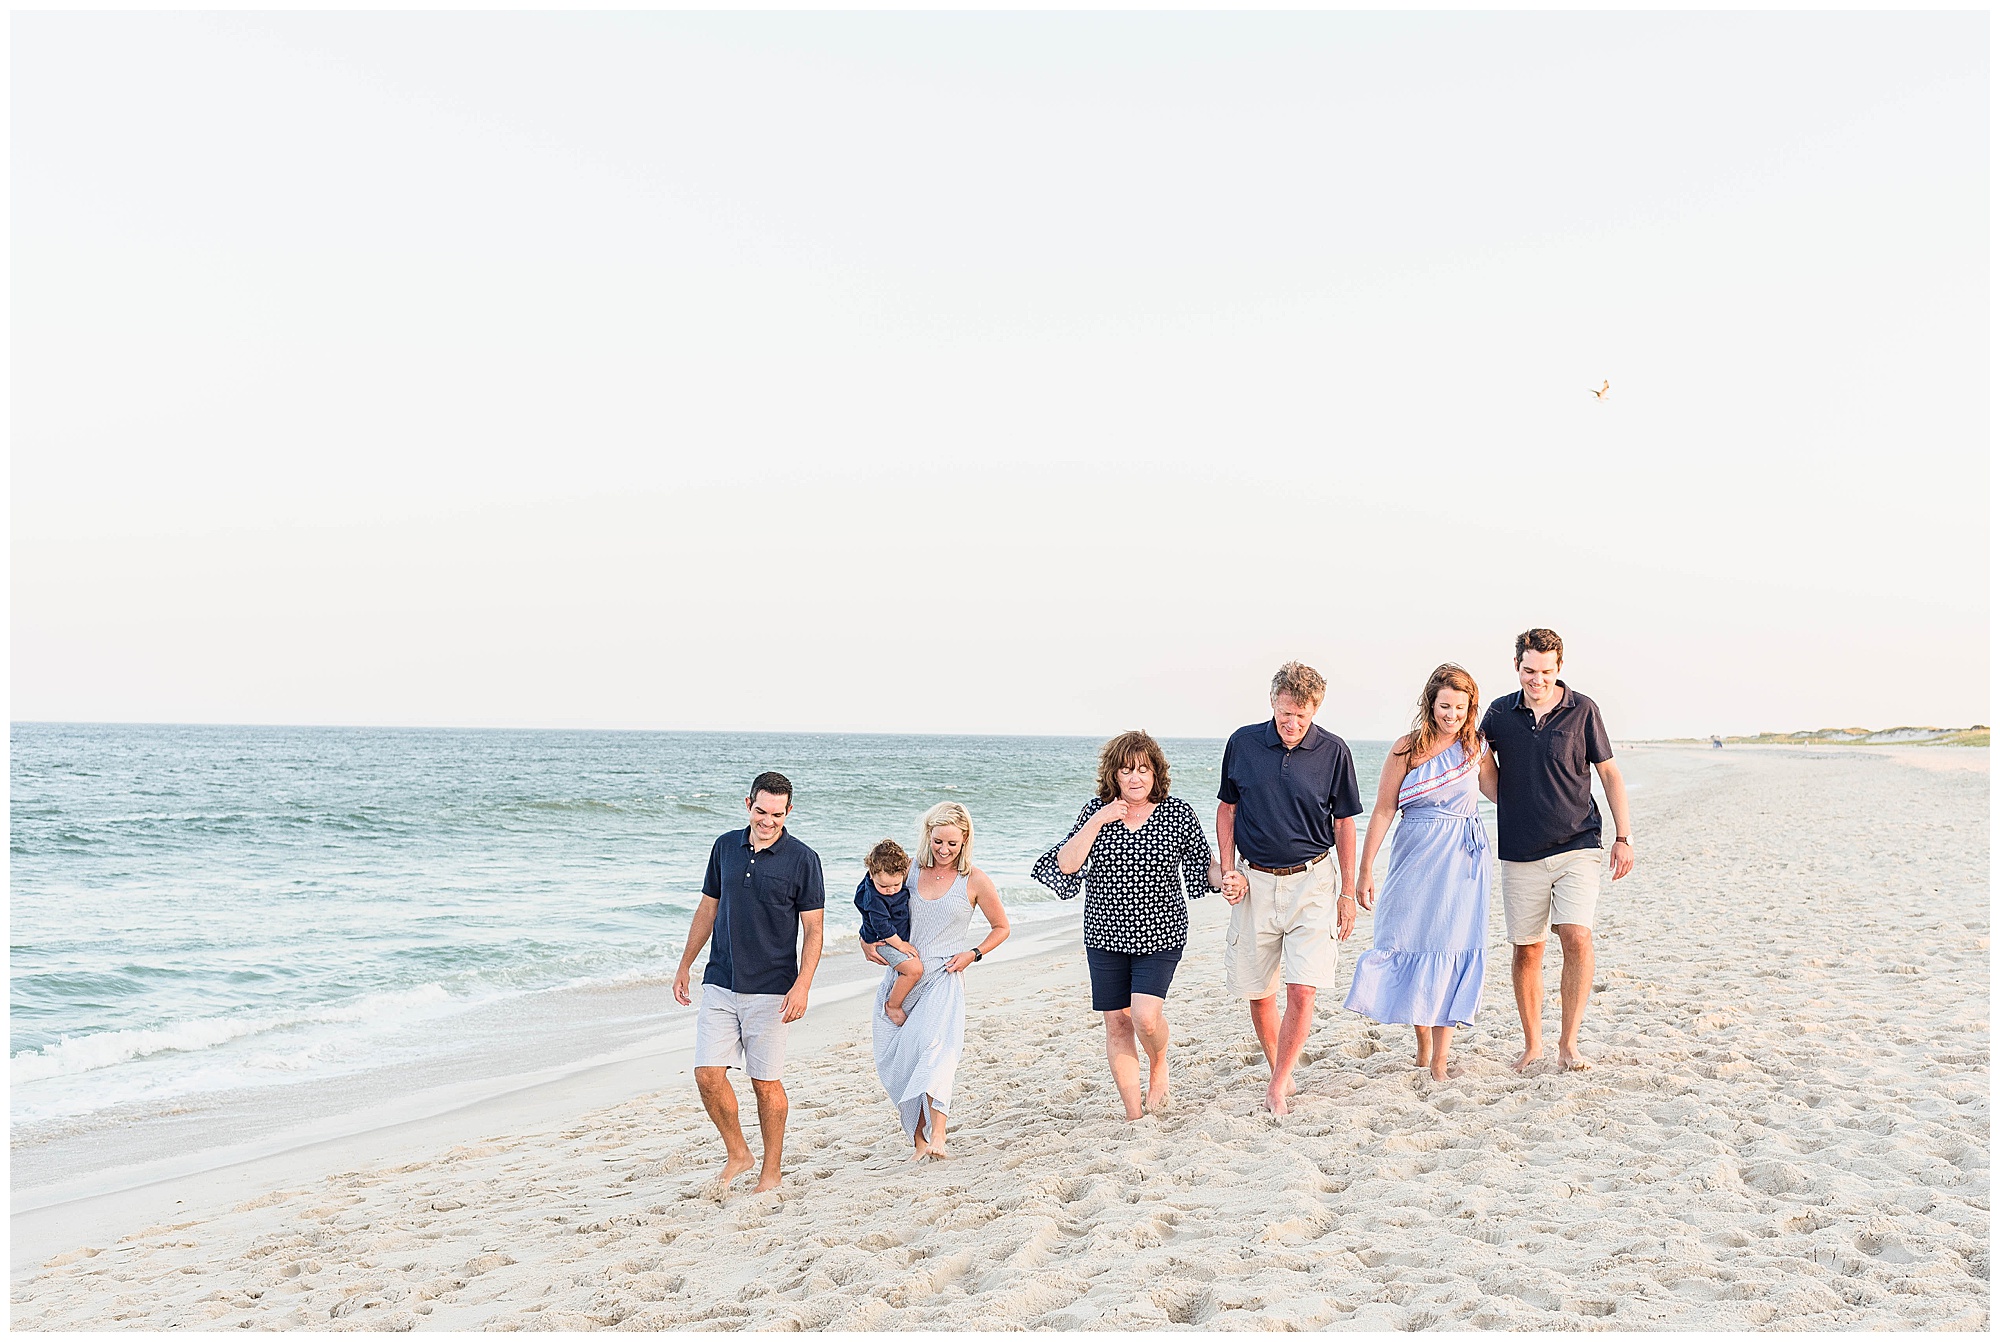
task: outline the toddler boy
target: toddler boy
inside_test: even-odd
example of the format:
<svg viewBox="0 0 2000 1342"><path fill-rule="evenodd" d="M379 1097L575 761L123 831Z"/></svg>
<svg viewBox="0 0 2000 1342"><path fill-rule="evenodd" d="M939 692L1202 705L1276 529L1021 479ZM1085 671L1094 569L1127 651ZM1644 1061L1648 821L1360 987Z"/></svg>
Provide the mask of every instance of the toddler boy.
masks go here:
<svg viewBox="0 0 2000 1342"><path fill-rule="evenodd" d="M899 1027L908 1019L903 1004L925 970L908 938L911 925L906 881L911 865L907 852L893 840L884 839L871 850L866 860L867 873L856 890L855 903L862 915L861 941L873 947L898 975L883 1009L890 1022Z"/></svg>

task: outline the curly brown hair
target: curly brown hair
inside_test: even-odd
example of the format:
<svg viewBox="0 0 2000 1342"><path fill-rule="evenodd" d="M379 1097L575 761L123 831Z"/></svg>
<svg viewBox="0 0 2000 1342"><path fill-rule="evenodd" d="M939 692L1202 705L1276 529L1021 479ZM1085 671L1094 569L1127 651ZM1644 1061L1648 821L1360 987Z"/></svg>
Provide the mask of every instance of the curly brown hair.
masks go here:
<svg viewBox="0 0 2000 1342"><path fill-rule="evenodd" d="M884 838L873 847L866 858L866 869L871 874L900 874L909 872L911 862L908 853L895 840Z"/></svg>
<svg viewBox="0 0 2000 1342"><path fill-rule="evenodd" d="M1097 794L1100 800L1107 803L1118 798L1120 794L1116 775L1119 769L1143 761L1152 768L1153 780L1148 800L1156 804L1169 796L1170 778L1168 763L1160 746L1148 733L1141 730L1124 732L1108 741L1101 751L1098 771Z"/></svg>

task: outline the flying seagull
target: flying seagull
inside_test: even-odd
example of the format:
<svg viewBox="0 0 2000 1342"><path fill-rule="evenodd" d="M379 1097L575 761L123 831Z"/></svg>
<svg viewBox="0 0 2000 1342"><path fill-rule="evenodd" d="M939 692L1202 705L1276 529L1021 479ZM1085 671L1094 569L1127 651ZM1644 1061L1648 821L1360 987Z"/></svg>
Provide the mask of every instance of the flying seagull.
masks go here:
<svg viewBox="0 0 2000 1342"><path fill-rule="evenodd" d="M1591 394L1596 398L1600 400L1605 398L1609 389L1609 381L1606 379L1600 389L1591 389Z"/></svg>

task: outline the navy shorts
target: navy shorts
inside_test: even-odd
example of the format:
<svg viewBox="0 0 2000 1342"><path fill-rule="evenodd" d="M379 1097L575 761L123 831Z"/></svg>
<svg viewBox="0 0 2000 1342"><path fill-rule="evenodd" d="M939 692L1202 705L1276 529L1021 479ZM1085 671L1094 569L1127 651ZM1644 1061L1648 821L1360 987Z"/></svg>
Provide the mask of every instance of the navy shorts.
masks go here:
<svg viewBox="0 0 2000 1342"><path fill-rule="evenodd" d="M1134 992L1165 999L1184 949L1180 948L1139 955L1085 947L1092 989L1092 1010L1100 1012L1128 1009Z"/></svg>

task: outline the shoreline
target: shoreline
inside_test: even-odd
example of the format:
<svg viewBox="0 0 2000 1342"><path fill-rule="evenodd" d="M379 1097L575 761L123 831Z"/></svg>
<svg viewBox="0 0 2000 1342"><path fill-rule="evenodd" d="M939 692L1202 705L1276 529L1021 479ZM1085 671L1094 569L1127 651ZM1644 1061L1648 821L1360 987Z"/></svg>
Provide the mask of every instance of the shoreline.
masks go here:
<svg viewBox="0 0 2000 1342"><path fill-rule="evenodd" d="M300 1182L360 1162L413 1158L438 1148L483 1140L488 1134L544 1127L589 1111L686 1086L692 1096L693 1010L671 1002L670 985L651 984L619 990L666 999L666 1010L685 1018L616 1051L546 1068L421 1090L398 1098L285 1129L267 1139L208 1147L184 1156L113 1166L72 1179L10 1188L10 1275L18 1278L47 1256L148 1224L214 1212L273 1186ZM856 949L823 955L807 1016L790 1032L793 1058L807 1057L834 1039L865 1029L868 999L880 974ZM1081 904L1054 916L1016 925L1016 932L989 959L996 965L1036 961L1071 944L1080 933Z"/></svg>
<svg viewBox="0 0 2000 1342"><path fill-rule="evenodd" d="M301 1153L289 1166L235 1167L204 1204L162 1211L171 1189L17 1215L12 1325L19 1330L108 1328L487 1329L1012 1329L1986 1329L1990 1323L1990 930L1986 769L1844 752L1737 752L1635 745L1621 751L1632 792L1641 866L1599 900L1595 990L1583 1038L1590 1071L1509 1070L1519 1039L1496 906L1479 1018L1454 1036L1454 1076L1440 1085L1412 1065L1410 1030L1368 1022L1339 1008L1370 927L1365 917L1313 1022L1292 1116L1262 1114L1263 1058L1220 973L1227 906L1212 896L1192 904L1190 945L1170 997L1174 1105L1131 1124L1118 1112L1074 934L1010 939L1007 972L972 989L948 1163L916 1167L874 1075L862 996L818 1006L794 1032L784 1186L774 1193L703 1196L722 1155L687 1077L664 1063L593 1096L588 1075L490 1107Z"/></svg>

